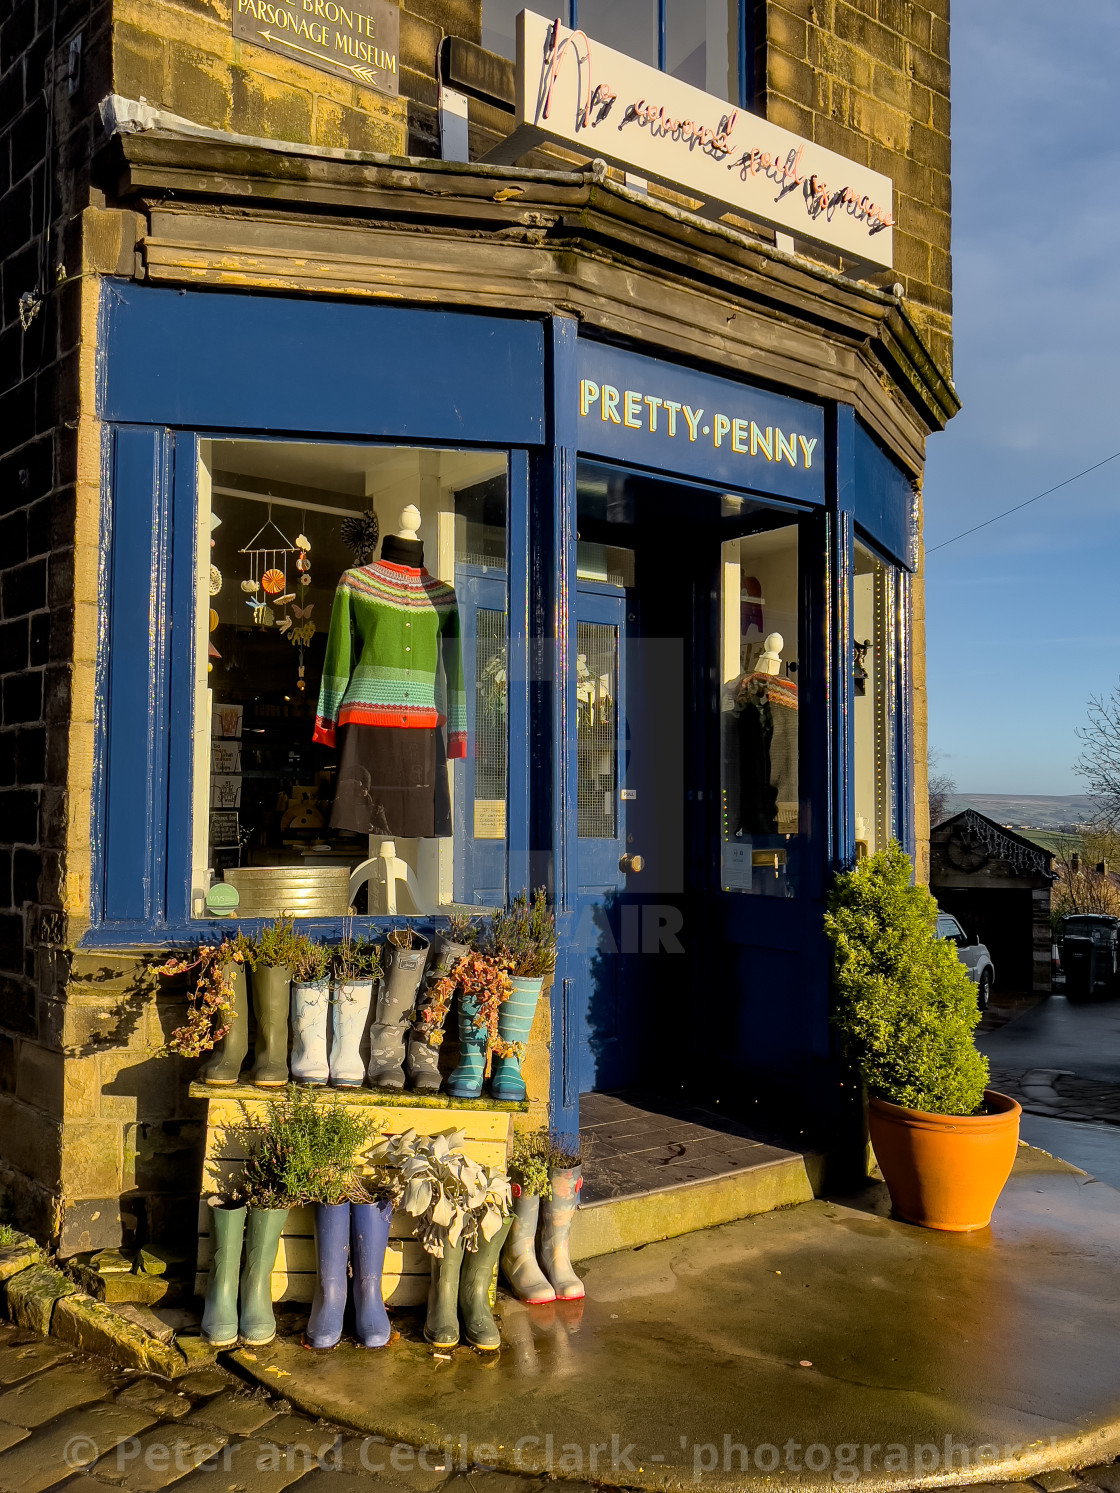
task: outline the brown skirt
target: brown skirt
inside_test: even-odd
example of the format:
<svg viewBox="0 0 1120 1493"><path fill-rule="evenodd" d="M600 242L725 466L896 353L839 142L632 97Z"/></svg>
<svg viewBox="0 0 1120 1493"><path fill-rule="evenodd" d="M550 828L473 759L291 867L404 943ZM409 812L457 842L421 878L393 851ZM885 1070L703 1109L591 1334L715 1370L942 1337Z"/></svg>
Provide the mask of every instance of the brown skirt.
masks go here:
<svg viewBox="0 0 1120 1493"><path fill-rule="evenodd" d="M354 724L340 727L341 747L336 790L330 822L332 828L387 837L414 838L448 837L452 834L444 739L440 728L396 728Z"/></svg>

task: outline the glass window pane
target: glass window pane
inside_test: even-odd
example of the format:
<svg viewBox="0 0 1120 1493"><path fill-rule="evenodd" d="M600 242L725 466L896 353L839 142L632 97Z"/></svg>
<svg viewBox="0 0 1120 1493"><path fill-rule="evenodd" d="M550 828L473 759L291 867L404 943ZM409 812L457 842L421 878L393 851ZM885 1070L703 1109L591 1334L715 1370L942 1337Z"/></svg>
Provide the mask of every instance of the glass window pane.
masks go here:
<svg viewBox="0 0 1120 1493"><path fill-rule="evenodd" d="M522 9L535 7L526 7L524 0L482 0L482 47L512 60L516 57L516 17ZM567 19L566 7L563 18Z"/></svg>
<svg viewBox="0 0 1120 1493"><path fill-rule="evenodd" d="M853 717L855 792L855 834L857 859L876 852L887 845L892 829L892 789L894 762L889 681L890 637L889 568L857 543L853 583Z"/></svg>
<svg viewBox="0 0 1120 1493"><path fill-rule="evenodd" d="M789 525L725 542L722 547L721 614L722 886L726 890L785 897L796 891L800 815L799 800L799 711L798 688L799 608L797 526Z"/></svg>
<svg viewBox="0 0 1120 1493"><path fill-rule="evenodd" d="M504 453L256 441L205 442L199 482L199 588L195 728L193 908L201 916L209 886L222 879L237 888L245 915L286 910L334 915L347 910L350 873L367 862L353 905L372 913L433 911L453 901L504 898L506 775L505 653L507 477ZM362 526L373 513L381 530L374 548ZM487 845L476 855L472 830L481 827Z"/></svg>
<svg viewBox="0 0 1120 1493"><path fill-rule="evenodd" d="M613 839L617 833L618 764L617 696L618 648L617 629L609 624L578 622L577 627L576 671L577 715L577 833L580 838Z"/></svg>
<svg viewBox="0 0 1120 1493"><path fill-rule="evenodd" d="M733 103L738 100L738 0L674 0L666 0L666 71L679 79Z"/></svg>
<svg viewBox="0 0 1120 1493"><path fill-rule="evenodd" d="M578 26L592 40L652 66L658 66L658 0L578 0Z"/></svg>

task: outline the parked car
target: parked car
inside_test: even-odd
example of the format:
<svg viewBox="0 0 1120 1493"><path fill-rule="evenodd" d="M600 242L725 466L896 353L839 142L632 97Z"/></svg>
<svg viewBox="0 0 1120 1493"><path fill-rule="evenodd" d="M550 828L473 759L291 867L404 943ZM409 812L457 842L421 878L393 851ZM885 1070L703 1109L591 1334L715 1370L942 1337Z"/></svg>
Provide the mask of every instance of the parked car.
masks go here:
<svg viewBox="0 0 1120 1493"><path fill-rule="evenodd" d="M1062 968L1065 975L1065 991L1067 1000L1074 1002L1099 996L1107 998L1116 995L1120 984L1120 919L1104 914L1069 914L1060 920L1059 947Z"/></svg>
<svg viewBox="0 0 1120 1493"><path fill-rule="evenodd" d="M955 944L958 958L965 967L967 974L977 987L977 1004L981 1011L987 1009L994 984L994 967L987 947L981 943L978 937L969 938L954 916L938 912L936 930L938 938L949 939Z"/></svg>

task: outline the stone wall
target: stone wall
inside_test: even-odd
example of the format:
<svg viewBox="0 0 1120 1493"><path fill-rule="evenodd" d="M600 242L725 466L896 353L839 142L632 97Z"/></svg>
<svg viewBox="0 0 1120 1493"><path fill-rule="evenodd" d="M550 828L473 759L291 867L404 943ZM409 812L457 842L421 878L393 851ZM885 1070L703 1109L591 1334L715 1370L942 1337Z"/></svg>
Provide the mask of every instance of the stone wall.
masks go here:
<svg viewBox="0 0 1120 1493"><path fill-rule="evenodd" d="M952 376L950 222L949 0L757 0L754 26L756 104L771 120L894 179L895 194L894 277L904 285L910 309L943 373Z"/></svg>

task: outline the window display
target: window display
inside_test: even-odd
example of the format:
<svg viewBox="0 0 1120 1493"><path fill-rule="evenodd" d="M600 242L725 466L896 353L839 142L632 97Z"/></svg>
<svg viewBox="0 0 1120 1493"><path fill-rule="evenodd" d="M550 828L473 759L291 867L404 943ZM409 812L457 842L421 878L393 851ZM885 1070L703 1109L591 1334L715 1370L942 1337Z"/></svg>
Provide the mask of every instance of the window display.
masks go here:
<svg viewBox="0 0 1120 1493"><path fill-rule="evenodd" d="M892 709L890 683L891 636L890 569L859 543L855 546L853 588L853 724L855 792L855 844L857 860L886 847L893 830L892 784L894 779L894 754L892 744Z"/></svg>
<svg viewBox="0 0 1120 1493"><path fill-rule="evenodd" d="M504 686L506 459L501 453L248 441L204 442L199 480L193 872L192 909L196 917L237 895L241 914L269 916L284 908L304 916L433 911L442 906L504 899L506 724Z"/></svg>
<svg viewBox="0 0 1120 1493"><path fill-rule="evenodd" d="M725 542L722 549L721 691L720 696L722 767L722 889L783 897L795 894L799 827L799 707L797 678L799 637L797 526L789 525Z"/></svg>

